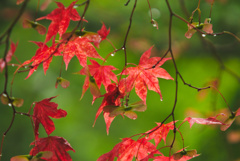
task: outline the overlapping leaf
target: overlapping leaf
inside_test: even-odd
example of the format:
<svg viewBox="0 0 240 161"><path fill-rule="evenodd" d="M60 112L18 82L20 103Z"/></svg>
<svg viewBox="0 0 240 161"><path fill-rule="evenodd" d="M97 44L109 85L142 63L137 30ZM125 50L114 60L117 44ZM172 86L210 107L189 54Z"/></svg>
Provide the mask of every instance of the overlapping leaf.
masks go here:
<svg viewBox="0 0 240 161"><path fill-rule="evenodd" d="M99 34L102 40L105 40L110 31L110 27L108 30L106 27L104 23L103 24L100 30L98 30L98 34Z"/></svg>
<svg viewBox="0 0 240 161"><path fill-rule="evenodd" d="M133 111L144 112L147 108L147 106L142 102L144 101L138 101L140 102L136 102L128 105L129 106L124 105L122 106L118 106L108 105L103 108L104 113L105 112L108 112L109 113L109 117L114 117L118 115L122 115L122 116L124 115L131 119L137 119L137 114Z"/></svg>
<svg viewBox="0 0 240 161"><path fill-rule="evenodd" d="M32 28L36 30L39 34L44 35L46 32L46 28L42 25L37 22L31 21L27 19L24 19L23 22L23 27L26 28Z"/></svg>
<svg viewBox="0 0 240 161"><path fill-rule="evenodd" d="M58 106L59 105L53 102L50 102L52 99L56 97L57 96L49 98L43 100L39 102L36 102L33 112L33 120L35 127L34 131L36 139L37 137L38 139L38 134L39 124L41 123L43 126L47 134L50 135L55 129L54 123L53 122L50 118L50 117L55 118L59 118L64 117L68 114L67 113L66 111L61 109L57 109Z"/></svg>
<svg viewBox="0 0 240 161"><path fill-rule="evenodd" d="M113 83L109 85L108 84L107 93L103 95L104 97L104 98L101 105L100 106L97 112L95 118L95 120L94 125L96 121L96 120L103 110L104 107L108 105L119 106L120 104L120 99L123 98L123 94L119 91L118 86L114 83ZM109 133L109 130L111 123L115 117L110 117L109 114L111 113L107 112L103 112L104 119L105 119L107 134Z"/></svg>
<svg viewBox="0 0 240 161"><path fill-rule="evenodd" d="M105 40L110 31L110 27L108 30L106 27L104 23L103 24L100 30L97 31L97 33L93 32L91 32L84 30L78 31L80 30L76 30L72 36L71 39L73 39L77 37L82 37L86 38L97 47L99 47L99 45L101 42L101 41ZM62 39L63 39L67 40L72 33L73 32L67 32L63 34Z"/></svg>
<svg viewBox="0 0 240 161"><path fill-rule="evenodd" d="M123 141L119 143L111 150L111 151L99 157L97 161L114 161L114 158L117 157L117 161L132 161L134 157L139 159L140 160L148 156L151 152L155 152L156 154L160 154L159 153L156 149L156 148L153 144L149 142L144 138L140 139L136 141L130 138L125 138L121 140Z"/></svg>
<svg viewBox="0 0 240 161"><path fill-rule="evenodd" d="M23 65L26 65L32 63L31 68L27 77L26 78L26 79L29 78L42 62L43 65L44 72L46 75L46 71L47 71L52 60L52 57L60 55L60 53L56 48L57 44L55 44L53 43L51 47L49 47L45 44L41 42L31 41L34 43L39 47L37 51L36 52L35 57L34 55L31 59L24 62Z"/></svg>
<svg viewBox="0 0 240 161"><path fill-rule="evenodd" d="M150 58L151 52L152 47L144 53L141 57L139 63L140 64L135 67L130 67L123 71L122 74L124 75L128 75L126 82L126 89L130 92L133 88L135 85L135 90L138 96L146 103L147 89L152 90L158 93L159 94L161 99L162 99L162 94L161 94L159 85L158 78L169 79L173 79L168 73L165 69L158 67L161 66L166 61L170 59L171 58L165 58L161 59L160 57L154 57ZM158 64L156 62L160 61Z"/></svg>
<svg viewBox="0 0 240 161"><path fill-rule="evenodd" d="M45 138L39 138L34 142L30 144L35 146L31 149L30 154L31 155L35 156L37 154L42 151L51 151L53 154L51 158L50 159L46 159L46 161L72 161L71 157L70 156L67 152L67 151L71 151L70 150L75 152L75 151L68 142L64 138L56 136L49 136Z"/></svg>
<svg viewBox="0 0 240 161"><path fill-rule="evenodd" d="M59 2L55 2L58 6L58 8L54 10L49 14L48 15L37 19L38 20L47 19L52 21L48 29L45 42L47 42L54 36L59 32L60 38L60 40L62 36L66 31L69 25L70 21L71 20L75 21L79 21L81 18L76 10L76 9L73 8L75 4L78 1L73 1L66 9L63 4ZM86 21L85 19L84 21Z"/></svg>
<svg viewBox="0 0 240 161"><path fill-rule="evenodd" d="M149 140L150 140L154 139L155 143L155 147L156 146L161 142L162 138L166 144L166 138L169 132L169 131L174 129L174 122L169 122L171 123L165 124L157 123L158 126L157 126L150 130L145 133L149 134L145 137Z"/></svg>
<svg viewBox="0 0 240 161"><path fill-rule="evenodd" d="M228 117L228 118L224 120L224 124L222 126L221 124L221 129L222 131L226 131L232 124L236 118L236 117L240 115L240 108L238 108L236 112L233 112L233 116L231 113Z"/></svg>
<svg viewBox="0 0 240 161"><path fill-rule="evenodd" d="M195 32L196 32L198 31L194 28L196 28L205 32L207 33L205 34L212 34L213 32L212 28L212 24L210 23L211 19L210 18L206 18L204 22L205 23L193 22L190 24L192 25L188 24L188 30L185 34L185 37L189 39L190 39Z"/></svg>
<svg viewBox="0 0 240 161"><path fill-rule="evenodd" d="M85 68L81 69L79 73L82 75L86 75L85 81L83 87L82 98L85 92L89 87L89 74L90 73L90 77L91 75L94 79L99 89L100 89L102 83L107 91L108 84L109 86L112 82L110 81L112 80L116 83L118 82L117 77L112 71L112 70L116 70L118 69L113 66L105 66L98 64L95 60L91 60L89 61L93 64L92 65L88 65L88 67L84 67ZM86 70L86 68L88 68L89 72Z"/></svg>
<svg viewBox="0 0 240 161"><path fill-rule="evenodd" d="M103 60L103 58L99 55L94 47L89 41L88 39L83 37L84 38L78 37L72 40L68 41L68 43L66 44L63 43L59 48L59 51L63 52L63 58L66 65L66 70L68 67L68 65L73 56L76 55L79 61L81 66L85 67L87 64L87 57L98 58Z"/></svg>

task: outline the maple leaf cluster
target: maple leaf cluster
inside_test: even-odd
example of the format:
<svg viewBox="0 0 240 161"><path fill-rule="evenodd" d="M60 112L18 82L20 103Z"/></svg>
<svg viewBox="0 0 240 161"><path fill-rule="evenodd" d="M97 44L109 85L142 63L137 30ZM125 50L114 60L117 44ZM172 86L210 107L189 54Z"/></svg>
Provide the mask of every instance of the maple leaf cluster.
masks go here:
<svg viewBox="0 0 240 161"><path fill-rule="evenodd" d="M133 111L144 111L139 109L128 106L120 106L123 100L132 90L135 86L136 93L142 101L141 105L137 105L146 108L147 89L157 92L162 100L162 96L159 85L158 78L169 79L173 79L166 70L160 67L162 65L171 58L150 57L152 47L145 52L143 54L140 59L139 64L134 67L126 67L119 75L122 75L118 81L117 75L113 71L118 69L111 65L104 65L105 59L100 56L94 47L98 47L101 41L105 40L110 31L111 30L106 28L105 23L97 33L87 32L83 30L72 33L66 32L70 22L70 20L77 21L83 21L87 22L86 20L81 18L74 7L76 1L73 1L66 9L61 2L55 2L59 7L46 16L36 19L40 20L46 19L51 20L46 36L45 42L39 42L31 41L39 47L36 52L36 53L31 59L24 62L22 66L30 65L30 70L26 78L29 78L41 63L43 66L45 75L54 56L62 56L67 69L70 61L75 55L78 59L80 64L83 68L78 73L86 76L83 87L81 99L89 86L94 100L100 97L104 97L103 101L98 110L96 116L95 121L105 106L115 106L110 110L106 110L103 112L107 128L107 133L108 133L110 125L115 116L120 115L125 115L132 119L136 119L136 115ZM101 64L94 60L90 59L90 65L86 64L89 57L103 60L103 63ZM101 85L105 86L106 94L102 95L100 91ZM121 107L121 112L112 112L114 108ZM57 88L58 83L63 84L63 78L59 78L56 84ZM52 37L52 44L49 48L46 44ZM55 42L57 34L59 34L59 41ZM66 87L70 84L68 82L61 86ZM122 77L126 75L126 79Z"/></svg>
<svg viewBox="0 0 240 161"><path fill-rule="evenodd" d="M198 156L196 150L192 150L188 151L185 149L183 149L168 157L163 155L157 148L162 139L166 144L166 139L168 134L170 130L174 130L174 122L169 122L171 123L165 124L157 123L157 126L150 130L145 133L144 132L144 137L140 138L136 141L130 138L126 138L122 139L122 141L116 145L114 147L111 151L99 157L97 161L114 161L115 158L117 158L117 161L123 160L126 161L132 161L134 158L139 161L147 161L150 159L154 159L154 161L170 161L168 160L175 161L179 160L182 161L186 161L193 158L194 157ZM154 139L155 145L151 142L149 142L153 139Z"/></svg>
<svg viewBox="0 0 240 161"><path fill-rule="evenodd" d="M96 82L97 87L100 87L102 83L107 89L107 93L102 96L104 98L97 112L95 122L102 110L106 124L107 133L109 132L109 128L115 116L120 115L125 115L132 119L136 119L136 114L131 112L131 117L128 110L133 111L133 110L142 112L146 110L146 106L147 89L157 92L162 100L162 96L160 90L159 83L157 78L173 79L167 72L166 70L159 67L166 61L171 58L166 58L154 57L150 58L151 52L152 47L144 53L141 57L139 63L136 67L129 67L123 70L120 74L123 75L129 75L125 78L120 80L118 84L114 83L110 84L111 82L110 78L115 82L117 82L116 76L110 71L117 69L112 66L100 66L96 61L91 61L93 65L88 65L88 68L94 79L94 83ZM135 87L136 94L137 94L142 101L137 108L130 105L120 107L121 100ZM89 86L89 78L86 77L83 88L83 94ZM86 74L85 69L80 70L80 74ZM115 111L122 111L120 112L115 112L114 116L112 113ZM111 105L110 107L104 109L104 107ZM144 107L144 109L142 108L139 110L140 107ZM91 83L90 86L91 89Z"/></svg>
<svg viewBox="0 0 240 161"><path fill-rule="evenodd" d="M104 97L102 103L97 111L94 124L99 115L103 112L103 116L106 123L107 134L109 132L109 128L112 122L117 115L127 116L131 119L136 119L137 115L134 111L142 112L146 110L147 106L146 105L147 89L157 92L162 100L162 96L157 78L174 79L160 66L171 58L150 57L152 47L143 54L140 59L139 64L134 67L126 67L120 74L120 80L118 80L117 75L113 71L118 69L111 65L104 65L105 59L100 56L94 47L99 47L100 42L106 38L110 31L104 24L102 26L100 30L95 33L82 30L71 33L66 32L70 22L70 20L88 22L80 17L74 6L77 1L73 1L66 9L61 2L56 2L58 8L54 10L46 16L37 19L37 21L45 19L51 20L44 42L31 41L39 47L37 50L35 55L29 60L25 61L21 66L26 66L30 64L30 70L26 79L30 77L39 65L43 65L45 75L54 56L62 56L67 69L70 61L75 55L83 68L78 73L86 76L83 87L81 99L89 87L94 98L93 103L97 98ZM54 131L55 127L53 121L49 118L61 118L67 115L66 111L57 108L57 104L49 101L56 97L51 97L35 103L32 117L34 126L35 141L31 144L35 146L30 152L30 156L35 156L39 153L48 151L52 152L52 156L50 160L72 160L66 151L70 150L74 151L68 142L63 138L56 136L49 136ZM142 101L130 104L123 104L123 100L134 87L137 95L139 96ZM39 28L44 29L38 24L27 20L23 23L25 28L33 28L39 31ZM39 133L38 129L40 124L42 124L48 136L45 138L39 138ZM103 64L99 64L97 61L90 59L90 65L86 64L89 57L103 60ZM58 83L67 82L63 87L66 87L70 84L64 79L59 77L56 84L57 88ZM102 95L100 91L101 85L105 87L106 93ZM126 139L136 147L139 143L132 140ZM49 47L46 43L52 39L52 45ZM146 145L151 146L154 150L154 146L146 141ZM58 33L59 35L59 40L55 41ZM143 148L143 151L153 152L147 150ZM144 153L142 157L147 157ZM125 74L126 78L122 78ZM44 32L39 32L40 34Z"/></svg>
<svg viewBox="0 0 240 161"><path fill-rule="evenodd" d="M85 67L87 64L87 58L89 57L103 59L97 52L95 48L91 43L92 42L98 46L101 41L105 39L109 32L109 29L107 30L105 25L103 24L102 28L96 33L89 33L82 31L80 32L85 34L80 36L69 34L64 35L66 32L70 22L70 20L77 21L83 20L83 21L87 22L86 20L81 18L76 10L74 6L77 1L73 1L66 9L61 2L55 2L59 7L46 16L36 19L39 20L47 19L52 21L48 28L46 36L45 42L38 42L32 41L39 47L35 55L31 59L24 62L21 66L25 66L31 63L30 68L29 74L28 74L27 78L30 77L40 64L43 64L44 73L46 73L52 60L53 56L62 56L66 66L66 70L68 67L68 65L73 56L77 57L79 61L81 66ZM46 44L52 37L52 44L49 48ZM55 40L58 33L59 35L59 40L56 44ZM70 35L67 38L66 35Z"/></svg>
<svg viewBox="0 0 240 161"><path fill-rule="evenodd" d="M146 102L147 96L147 91L151 90L159 94L162 101L162 95L159 84L158 78L169 80L173 80L170 74L161 66L172 58L151 57L151 51L153 47L151 47L141 55L138 65L132 64L124 67L122 71L117 74L113 73L117 68L111 65L103 65L106 61L96 50L104 39L105 40L110 32L103 23L101 29L95 33L86 31L84 29L67 32L71 20L81 22L87 22L87 20L81 18L74 6L78 1L74 1L66 8L61 2L55 2L59 7L46 16L35 19L38 21L46 19L51 21L47 31L46 37L44 42L30 41L36 44L38 48L35 54L31 59L26 61L19 67L28 66L29 68L28 79L42 63L45 75L54 56L62 56L67 71L71 59L76 56L82 69L77 73L86 77L83 85L81 99L89 87L93 98L92 104L97 99L103 97L102 103L98 109L95 117L94 126L98 117L102 112L105 121L107 134L109 134L109 129L112 122L117 115L125 116L131 119L136 119L138 115L134 112L144 112L147 108ZM30 144L34 146L30 151L30 155L13 157L11 161L33 160L62 161L72 161L68 151L75 151L65 138L57 136L50 136L55 129L55 125L51 117L56 119L66 117L67 111L58 108L58 104L50 101L57 96L36 102L33 111L33 115L30 115L33 121L34 129L35 141ZM166 139L170 131L176 132L180 126L176 129L175 120L167 124L157 123L157 126L141 135L137 140L130 138L125 138L109 152L99 157L97 161L110 161L119 160L130 161L134 159L141 161L145 161L152 159L155 161L186 161L194 157L198 156L196 150L187 150L184 148L170 156L164 156L157 147L162 140L166 143ZM218 116L222 116L225 114L219 114L215 117L203 118L197 118L189 117L185 118L183 122L189 122L191 128L194 123L208 125L221 125L221 130L225 131L233 122L236 116L240 116L240 108L223 122L217 119ZM195 23L188 24L188 30L185 35L188 39L199 29L208 34L213 34L212 25L207 18L203 24ZM22 23L24 28L32 28L44 35L46 32L46 28L37 22L26 20ZM2 71L7 63L10 61L18 45L11 42L11 47L7 55L6 60L0 59L0 70ZM142 100L134 103L129 103L129 94L135 87L135 93ZM62 77L58 77L55 87L59 84L64 88L68 87L70 83ZM45 131L48 136L44 138L39 138L39 128L40 124L44 127ZM103 84L106 93L102 94L100 89ZM47 43L52 39L52 45L48 47ZM46 0L44 5L49 4L51 0ZM18 5L25 0L17 0ZM96 60L103 61L102 64ZM89 59L93 58L98 60Z"/></svg>

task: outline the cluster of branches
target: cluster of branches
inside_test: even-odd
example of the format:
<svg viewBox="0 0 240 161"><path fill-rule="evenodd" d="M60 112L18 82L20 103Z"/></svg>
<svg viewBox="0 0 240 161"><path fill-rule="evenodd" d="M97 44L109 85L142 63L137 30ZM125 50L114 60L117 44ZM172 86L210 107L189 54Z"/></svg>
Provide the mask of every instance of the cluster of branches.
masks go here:
<svg viewBox="0 0 240 161"><path fill-rule="evenodd" d="M238 75L226 67L221 59L218 55L213 44L204 38L207 35L212 36L229 34L235 38L240 42L239 38L231 32L226 31L215 33L212 29L211 18L212 8L214 0L209 3L211 7L209 17L208 16L202 24L201 17L200 0L195 10L190 15L187 11L183 0L179 1L189 20L185 19L174 12L168 0L164 0L169 12L168 39L168 47L162 57L150 57L152 47L142 54L138 65L128 62L128 51L127 46L129 33L131 32L132 20L137 6L138 0L134 0L129 20L129 24L121 47L117 48L113 44L107 37L111 31L103 23L102 27L96 32L89 32L84 29L84 24L88 21L84 19L90 4L90 0L81 3L77 1L72 2L67 8L61 2L56 2L58 7L46 16L31 20L25 19L23 22L23 28L31 28L37 30L39 34L47 35L44 42L31 41L39 47L32 58L22 63L17 58L14 53L18 44L10 41L12 30L26 9L29 0L18 0L17 4L22 6L18 14L6 31L0 37L0 44L5 46L5 50L3 56L0 60L0 69L4 74L5 80L3 84L4 88L1 94L1 102L6 105L11 107L13 113L11 121L2 138L0 150L0 161L1 159L4 139L12 127L15 120L15 115L18 114L29 117L33 127L35 140L30 144L34 146L28 155L24 155L12 157L11 161L24 161L29 160L34 161L47 160L51 161L64 160L68 161L72 160L67 151L74 150L64 138L57 136L50 136L55 129L54 124L50 117L55 118L61 118L67 115L66 111L58 108L58 104L50 101L57 96L50 97L38 102L33 102L28 113L20 112L15 109L23 105L23 99L13 97L12 90L15 74L22 72L29 72L27 80L41 64L43 67L45 75L53 58L53 56L62 56L62 62L60 71L55 87L57 88L59 84L64 88L68 87L70 82L62 77L62 70L64 62L67 70L70 60L76 55L82 68L78 73L86 76L82 90L81 99L88 88L93 96L93 102L97 99L103 97L102 103L97 111L94 124L99 116L102 112L106 125L107 134L114 118L119 115L134 119L138 118L136 112L143 112L147 109L146 98L148 89L158 93L162 100L162 96L159 85L158 78L173 80L175 83L175 96L173 106L170 114L155 127L146 132L138 134L124 139L109 152L99 157L98 161L112 161L116 158L120 160L130 161L134 158L142 161L151 159L163 161L173 160L186 161L198 155L196 150L187 150L184 144L184 137L180 130L181 125L185 122L189 122L190 128L194 123L207 125L212 124L217 124L221 125L221 130L225 131L232 124L236 117L240 115L240 108L234 112L228 104L222 93L218 90L217 86L212 85L204 87L196 87L186 82L180 72L176 63L172 48L172 23L174 17L186 24L188 27L185 37L190 39L195 32L199 33L203 42L211 49L211 52L218 62L221 69L229 73L239 81L240 79ZM179 81L191 88L198 91L212 89L217 91L226 103L230 112L229 115L221 113L215 116L207 118L199 118L187 117L177 127L177 123L175 116L175 111L177 104L179 89ZM124 53L124 62L121 72L117 74L111 71L118 70L112 65L104 65L109 56L120 53ZM108 41L112 50L105 58L101 58L96 49L103 40ZM170 76L166 70L160 67L168 60L171 60L175 70L175 77ZM172 152L176 138L176 133L179 133L182 139L183 148L176 152ZM9 74L8 65L13 65L18 67L13 74L13 79L11 82L11 88L7 89L9 82ZM171 130L174 134L170 145L159 147L159 143L163 140L166 144L167 135ZM134 88L141 101L131 103L132 101L130 94ZM39 138L39 125L42 124L48 136L44 138ZM151 18L150 21L154 27L158 28L157 22L152 18L151 5L149 0L147 0ZM51 20L48 30L38 22L44 19ZM71 20L77 21L77 25L70 32L66 32ZM169 155L165 156L160 150L164 148L169 148ZM76 7L83 7L84 9L80 17ZM46 8L51 1L47 0L42 4L42 8ZM18 64L9 64L13 56L18 62ZM102 84L105 88L106 92L103 94L99 91ZM101 60L103 64L99 64L96 60L90 59L89 57ZM194 23L193 18L197 13L198 21ZM52 44L50 47L45 44L52 40ZM129 0L125 4L126 7L131 4ZM139 136L137 140L131 139L135 136ZM218 120L217 117L226 117ZM40 6L38 1L37 9ZM91 64L88 64L88 58ZM166 123L170 118L170 122Z"/></svg>

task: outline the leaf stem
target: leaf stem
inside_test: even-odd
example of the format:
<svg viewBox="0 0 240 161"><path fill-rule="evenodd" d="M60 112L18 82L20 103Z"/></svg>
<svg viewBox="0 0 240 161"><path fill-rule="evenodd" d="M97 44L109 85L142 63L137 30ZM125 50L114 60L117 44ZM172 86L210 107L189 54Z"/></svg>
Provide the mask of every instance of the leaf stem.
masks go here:
<svg viewBox="0 0 240 161"><path fill-rule="evenodd" d="M225 98L221 92L214 86L211 85L210 87L216 90L221 96L225 102L228 107L229 110L231 113L233 117L234 113L231 109Z"/></svg>

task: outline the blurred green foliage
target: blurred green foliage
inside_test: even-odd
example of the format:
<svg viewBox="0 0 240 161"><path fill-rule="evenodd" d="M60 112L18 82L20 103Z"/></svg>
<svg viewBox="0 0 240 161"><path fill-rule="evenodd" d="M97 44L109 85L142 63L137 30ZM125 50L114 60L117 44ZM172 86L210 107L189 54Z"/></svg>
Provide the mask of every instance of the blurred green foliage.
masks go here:
<svg viewBox="0 0 240 161"><path fill-rule="evenodd" d="M56 90L54 85L59 73L62 60L60 57L54 57L47 74L43 73L42 66L26 81L27 72L17 74L13 86L13 95L24 99L24 105L16 111L27 112L33 102L58 95L53 101L59 104L59 107L69 112L66 118L54 119L56 129L51 135L61 136L68 140L76 152L69 152L74 161L94 161L101 155L111 150L122 138L129 137L135 134L145 132L156 126L155 122L161 122L171 111L173 106L175 93L175 81L159 79L160 88L163 95L162 103L158 94L148 90L147 101L148 109L142 113L138 113L138 119L132 120L118 116L113 122L110 128L110 135L106 135L105 123L102 114L98 119L94 128L92 127L97 109L101 103L101 99L97 99L95 103L91 105L92 98L89 89L80 101L82 87L85 77L81 75L72 74L82 69L76 57L71 60L67 71L63 71L62 76L71 82L70 86L66 90L59 86ZM197 33L190 39L186 39L184 35L187 30L187 25L174 17L172 31L172 46L179 70L186 82L198 87L204 87L210 80L219 79L220 83L219 89L226 99L233 111L240 107L240 82L228 72L222 70L217 59L205 45ZM141 54L154 45L152 56L162 56L168 47L168 31L169 13L165 1L155 1L150 2L155 14L155 19L159 26L158 30L152 26L147 1L139 1L133 17L133 23L127 42L128 62L138 64ZM202 160L209 161L215 160L222 161L236 161L240 159L239 150L240 142L232 143L227 139L231 131L240 131L240 120L238 119L229 130L223 132L216 126L195 125L190 129L187 122L180 128L184 138L184 145L197 150L201 155L193 160L198 161ZM92 0L85 17L89 22L84 24L85 30L95 32L101 28L101 22L112 29L108 37L118 49L122 46L129 22L129 18L134 1L131 0L128 6L124 6L125 0L104 0L98 1ZM218 93L209 91L204 99L200 99L198 91L183 85L179 80L178 99L175 118L180 122L191 113L199 117L206 117L215 115L221 109L226 108L226 104ZM29 117L18 115L4 142L2 160L6 161L16 155L28 154L31 148L30 143L34 140L32 127ZM212 12L212 22L214 32L230 31L240 37L240 22L239 18L240 12L240 1L235 0L215 0ZM232 36L224 34L214 37L208 36L204 39L211 40L216 47L217 53L227 67L239 76L240 62L240 45ZM21 21L14 28L11 35L11 40L19 43L15 54L21 62L30 59L35 53L37 46L29 41L44 41L45 36L39 35L35 30L22 28ZM15 4L16 0L0 1L0 33L4 32L11 23L20 7ZM6 130L12 118L12 110L8 107L0 104L0 135ZM124 52L119 52L107 60L107 65L115 65L119 70L114 73L119 73L124 65ZM97 50L103 58L115 49L105 40ZM37 0L29 2L25 15L33 19L36 10ZM169 0L174 12L187 19L178 1ZM208 17L211 5L203 0L201 3L202 21ZM185 0L187 12L191 13L197 6L198 0ZM172 62L168 61L163 66L174 78L175 70ZM38 12L37 17L44 16L57 7L55 3L51 3L47 10ZM174 150L182 149L182 141L178 133ZM140 100L133 91L129 102L135 102ZM4 86L4 71L0 76L0 92ZM16 67L9 67L9 80L11 80ZM44 130L40 126L40 137L46 137ZM42 19L41 23L48 27L50 21ZM0 45L0 57L3 57L4 45ZM166 141L169 145L172 140L171 133ZM63 0L64 5L68 5L73 1ZM71 22L69 30L73 29L76 22ZM83 7L77 8L81 16ZM198 21L196 16L194 20ZM7 87L10 88L10 82Z"/></svg>

